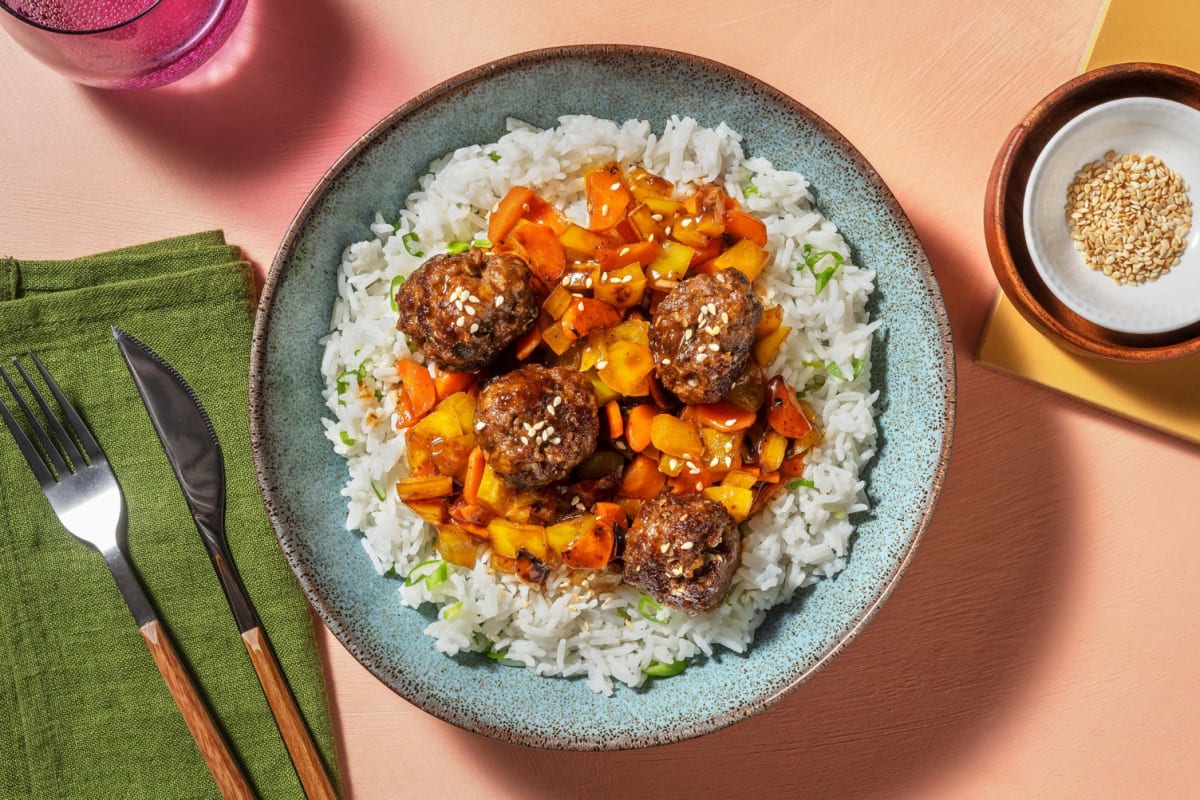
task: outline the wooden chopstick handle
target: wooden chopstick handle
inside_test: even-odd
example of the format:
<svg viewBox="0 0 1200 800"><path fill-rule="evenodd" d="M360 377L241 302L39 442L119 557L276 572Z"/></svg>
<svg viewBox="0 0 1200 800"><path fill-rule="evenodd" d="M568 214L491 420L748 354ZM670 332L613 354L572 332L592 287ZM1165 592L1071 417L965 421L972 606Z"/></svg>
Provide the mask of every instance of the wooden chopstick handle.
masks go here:
<svg viewBox="0 0 1200 800"><path fill-rule="evenodd" d="M336 795L329 776L278 663L260 627L254 627L242 633L242 638L308 800L336 800Z"/></svg>
<svg viewBox="0 0 1200 800"><path fill-rule="evenodd" d="M165 630L157 619L153 619L140 627L141 634L223 797L227 800L254 800L254 793L207 708Z"/></svg>

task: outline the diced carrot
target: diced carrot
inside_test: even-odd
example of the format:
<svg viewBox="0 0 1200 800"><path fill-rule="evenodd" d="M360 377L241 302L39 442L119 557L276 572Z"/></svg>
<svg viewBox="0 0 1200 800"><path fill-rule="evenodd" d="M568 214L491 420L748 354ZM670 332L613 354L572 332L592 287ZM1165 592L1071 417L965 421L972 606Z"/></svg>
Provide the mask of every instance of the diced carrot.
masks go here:
<svg viewBox="0 0 1200 800"><path fill-rule="evenodd" d="M401 382L401 391L409 405L408 411L415 419L419 419L433 409L438 400L436 385L427 367L406 358L396 361L397 372Z"/></svg>
<svg viewBox="0 0 1200 800"><path fill-rule="evenodd" d="M765 247L767 240L767 230L764 222L751 214L736 209L727 211L726 218L726 233L738 239L745 239L751 241L760 247Z"/></svg>
<svg viewBox="0 0 1200 800"><path fill-rule="evenodd" d="M804 458L803 454L799 454L788 457L784 460L779 470L781 476L788 479L797 478L803 475L804 469Z"/></svg>
<svg viewBox="0 0 1200 800"><path fill-rule="evenodd" d="M436 394L439 401L455 393L466 390L472 386L475 380L475 374L470 372L454 372L440 369L434 365L433 370L433 378Z"/></svg>
<svg viewBox="0 0 1200 800"><path fill-rule="evenodd" d="M462 493L463 498L470 504L476 504L478 500L478 489L483 476L485 460L480 448L476 447L469 453Z"/></svg>
<svg viewBox="0 0 1200 800"><path fill-rule="evenodd" d="M594 231L608 231L623 220L632 201L632 195L626 186L619 164L613 162L589 171L585 176L585 189L589 212L589 228Z"/></svg>
<svg viewBox="0 0 1200 800"><path fill-rule="evenodd" d="M720 431L728 433L745 430L753 425L758 416L753 412L744 410L724 401L718 401L713 403L694 406L697 420L702 424Z"/></svg>
<svg viewBox="0 0 1200 800"><path fill-rule="evenodd" d="M528 202L529 210L525 213L523 218L532 222L549 227L558 235L564 233L570 224L570 220L549 203L539 197L535 196Z"/></svg>
<svg viewBox="0 0 1200 800"><path fill-rule="evenodd" d="M531 270L549 286L556 285L565 271L566 261L564 249L558 237L549 226L535 224L522 224L513 231L513 235L526 252Z"/></svg>
<svg viewBox="0 0 1200 800"><path fill-rule="evenodd" d="M702 247L696 250L691 257L690 266L695 268L714 259L721 254L725 244L721 238L715 237Z"/></svg>
<svg viewBox="0 0 1200 800"><path fill-rule="evenodd" d="M599 263L601 270L608 272L635 263L645 266L651 263L659 253L661 246L660 242L639 241L628 244L600 247L596 252L596 259Z"/></svg>
<svg viewBox="0 0 1200 800"><path fill-rule="evenodd" d="M655 376L651 375L650 380L650 395L656 406L661 410L666 410L672 406L665 390Z"/></svg>
<svg viewBox="0 0 1200 800"><path fill-rule="evenodd" d="M621 315L619 311L606 303L589 298L579 298L572 303L564 313L561 321L564 330L569 338L578 339L596 331L615 326L621 322Z"/></svg>
<svg viewBox="0 0 1200 800"><path fill-rule="evenodd" d="M415 413L405 394L401 390L397 397L395 415L396 420L395 423L397 430L408 428L418 422L420 418Z"/></svg>
<svg viewBox="0 0 1200 800"><path fill-rule="evenodd" d="M609 438L614 440L622 436L624 431L624 427L620 407L616 400L612 400L605 404L605 416L608 428Z"/></svg>
<svg viewBox="0 0 1200 800"><path fill-rule="evenodd" d="M499 244L512 229L516 223L526 212L535 195L532 189L524 186L513 186L493 210L489 217L488 224L488 240L494 244Z"/></svg>
<svg viewBox="0 0 1200 800"><path fill-rule="evenodd" d="M529 358L541 343L542 339L542 332L538 326L534 325L517 339L515 350L515 354L519 360L525 360Z"/></svg>
<svg viewBox="0 0 1200 800"><path fill-rule="evenodd" d="M659 413L659 409L653 404L644 404L635 407L629 412L625 432L626 441L633 450L640 453L651 444L651 428L653 418Z"/></svg>
<svg viewBox="0 0 1200 800"><path fill-rule="evenodd" d="M597 517L601 522L606 522L611 525L625 525L627 522L627 516L624 510L619 504L610 502L596 502L594 511Z"/></svg>
<svg viewBox="0 0 1200 800"><path fill-rule="evenodd" d="M659 469L657 461L644 455L638 455L626 468L623 475L619 495L627 498L650 499L658 495L665 484L666 477Z"/></svg>

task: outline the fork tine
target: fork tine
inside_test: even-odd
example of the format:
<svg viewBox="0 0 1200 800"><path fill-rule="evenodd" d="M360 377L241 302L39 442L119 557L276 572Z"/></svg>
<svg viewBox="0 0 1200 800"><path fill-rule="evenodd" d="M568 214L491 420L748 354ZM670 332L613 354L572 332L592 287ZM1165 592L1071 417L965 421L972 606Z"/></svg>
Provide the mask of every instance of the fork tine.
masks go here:
<svg viewBox="0 0 1200 800"><path fill-rule="evenodd" d="M45 382L63 411L67 421L75 433L93 465L99 462L106 461L105 455L88 427L36 355L31 350L29 353Z"/></svg>
<svg viewBox="0 0 1200 800"><path fill-rule="evenodd" d="M2 400L0 400L0 414L17 443L18 447L22 452L43 489L47 489L56 483L55 479L33 444L26 435ZM5 374L5 382L12 385ZM1 368L0 373L4 373Z"/></svg>
<svg viewBox="0 0 1200 800"><path fill-rule="evenodd" d="M25 416L34 432L35 436L42 446L54 470L61 476L70 475L70 468L64 461L50 436L41 424L7 373L0 367L0 375L14 397L20 410ZM54 424L58 423L35 390L34 394L47 418ZM29 387L33 387L23 369L17 364L18 369ZM42 463L43 459L39 456L38 461Z"/></svg>

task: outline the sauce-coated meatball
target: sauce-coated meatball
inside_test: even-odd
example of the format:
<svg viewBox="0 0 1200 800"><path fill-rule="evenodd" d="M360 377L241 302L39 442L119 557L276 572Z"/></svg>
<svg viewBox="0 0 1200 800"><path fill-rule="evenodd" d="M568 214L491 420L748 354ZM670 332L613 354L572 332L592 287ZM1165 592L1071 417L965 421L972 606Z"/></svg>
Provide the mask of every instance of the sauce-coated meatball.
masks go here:
<svg viewBox="0 0 1200 800"><path fill-rule="evenodd" d="M747 277L738 270L726 269L713 274L701 274L684 280L663 299L656 309L650 332L650 343L659 382L686 403L708 403L717 401L726 394L747 363L763 308Z"/></svg>
<svg viewBox="0 0 1200 800"><path fill-rule="evenodd" d="M480 390L475 416L476 438L487 462L500 477L516 488L541 486L566 477L572 469L595 450L599 426L596 395L590 381L576 370L529 365L495 378Z"/></svg>
<svg viewBox="0 0 1200 800"><path fill-rule="evenodd" d="M719 606L727 594L741 555L741 535L733 519L721 504L698 494L665 494L645 501L626 537L624 553L623 577L626 582L640 587L660 602L694 614L710 611Z"/></svg>
<svg viewBox="0 0 1200 800"><path fill-rule="evenodd" d="M522 258L508 254L487 255L476 247L465 253L438 255L419 267L402 286L396 297L399 314L397 328L412 338L437 365L449 371L477 371L484 367L531 326L538 314L538 303L529 285L530 271Z"/></svg>

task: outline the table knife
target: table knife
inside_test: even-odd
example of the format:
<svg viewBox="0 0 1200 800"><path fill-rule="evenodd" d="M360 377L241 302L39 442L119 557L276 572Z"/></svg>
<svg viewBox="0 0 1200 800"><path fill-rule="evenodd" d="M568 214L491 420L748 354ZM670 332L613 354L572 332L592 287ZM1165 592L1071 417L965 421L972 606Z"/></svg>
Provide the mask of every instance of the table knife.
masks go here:
<svg viewBox="0 0 1200 800"><path fill-rule="evenodd" d="M336 798L333 786L232 559L225 533L225 480L222 453L211 421L192 389L173 367L130 334L114 326L113 335L185 497L196 526L209 555L258 678L307 797L311 800Z"/></svg>

